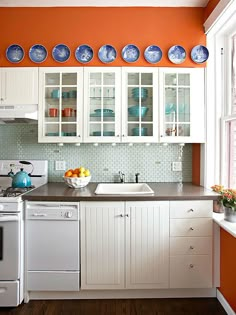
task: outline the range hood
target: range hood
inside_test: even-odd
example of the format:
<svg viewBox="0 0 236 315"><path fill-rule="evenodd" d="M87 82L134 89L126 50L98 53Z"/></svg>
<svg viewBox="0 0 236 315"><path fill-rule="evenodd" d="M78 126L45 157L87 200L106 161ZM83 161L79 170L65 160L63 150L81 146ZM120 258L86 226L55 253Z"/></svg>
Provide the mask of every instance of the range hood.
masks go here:
<svg viewBox="0 0 236 315"><path fill-rule="evenodd" d="M38 106L33 104L31 105L0 105L0 124L5 124L12 123L16 124L17 123L37 123L38 115Z"/></svg>

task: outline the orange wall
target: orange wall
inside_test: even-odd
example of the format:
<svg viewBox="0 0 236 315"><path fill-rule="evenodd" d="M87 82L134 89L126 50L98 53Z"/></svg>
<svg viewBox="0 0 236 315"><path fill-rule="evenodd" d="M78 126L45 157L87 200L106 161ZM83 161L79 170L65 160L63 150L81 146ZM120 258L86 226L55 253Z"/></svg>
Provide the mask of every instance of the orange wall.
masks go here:
<svg viewBox="0 0 236 315"><path fill-rule="evenodd" d="M236 313L236 274L235 270L236 254L236 239L228 233L221 228L220 235L220 249L221 253L220 257L220 278L221 282L220 291L226 299Z"/></svg>
<svg viewBox="0 0 236 315"><path fill-rule="evenodd" d="M200 144L192 144L192 183L196 185L200 185L200 166L201 168L200 162L200 158L201 148Z"/></svg>
<svg viewBox="0 0 236 315"><path fill-rule="evenodd" d="M204 21L207 20L207 19L217 5L220 1L221 0L209 0L208 4L205 9L204 14Z"/></svg>
<svg viewBox="0 0 236 315"><path fill-rule="evenodd" d="M167 57L167 51L173 45L181 45L186 49L187 55L185 62L178 66L183 67L205 67L205 64L198 65L191 61L190 54L192 48L196 45L200 44L205 45L205 38L203 26L204 14L204 8L158 8L138 7L126 8L70 7L62 7L58 8L0 8L0 28L1 32L0 41L0 67L11 66L35 66L36 64L30 61L28 54L29 48L35 44L42 44L48 49L49 55L46 61L37 66L82 66L74 57L74 50L80 45L86 43L94 49L95 57L87 66L105 66L98 58L97 54L99 47L105 44L111 44L117 49L118 55L117 59L109 65L112 66L153 66L146 62L143 56L144 49L148 46L154 44L159 46L163 52L163 58L156 66L176 66L169 61ZM122 60L121 55L121 51L124 46L131 43L135 44L141 49L141 56L139 60L133 64L129 64ZM6 48L12 44L19 44L24 48L26 55L23 61L18 64L13 64L8 61L5 56ZM59 43L63 43L69 46L72 54L70 59L66 62L61 64L53 60L51 56L51 51L54 46Z"/></svg>

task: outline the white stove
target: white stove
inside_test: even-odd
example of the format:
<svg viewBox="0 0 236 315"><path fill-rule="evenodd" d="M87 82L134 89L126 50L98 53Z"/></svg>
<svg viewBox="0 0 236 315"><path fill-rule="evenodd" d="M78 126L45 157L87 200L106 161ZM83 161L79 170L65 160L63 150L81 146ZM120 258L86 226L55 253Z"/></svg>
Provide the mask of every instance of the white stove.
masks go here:
<svg viewBox="0 0 236 315"><path fill-rule="evenodd" d="M0 160L0 307L17 306L23 301L23 264L24 248L23 244L24 234L24 225L22 212L24 208L21 196L28 191L47 183L48 179L48 161L32 160L28 160L32 165L23 165L17 160ZM30 177L32 186L21 189L11 187L12 179L8 174L11 170L15 174L23 168L27 173L31 173ZM33 164L33 173L32 170L32 166Z"/></svg>
<svg viewBox="0 0 236 315"><path fill-rule="evenodd" d="M33 173L32 170L32 166L30 165L21 164L19 160L0 160L0 205L3 203L13 203L11 202L17 203L22 202L21 195L25 193L30 190L34 189L48 182L48 161L40 160L26 160L33 165ZM16 188L14 189L11 187L12 183L12 178L8 174L11 170L15 174L21 170L23 168L26 173L31 173L31 180L32 186L24 188ZM0 206L0 212L5 210Z"/></svg>

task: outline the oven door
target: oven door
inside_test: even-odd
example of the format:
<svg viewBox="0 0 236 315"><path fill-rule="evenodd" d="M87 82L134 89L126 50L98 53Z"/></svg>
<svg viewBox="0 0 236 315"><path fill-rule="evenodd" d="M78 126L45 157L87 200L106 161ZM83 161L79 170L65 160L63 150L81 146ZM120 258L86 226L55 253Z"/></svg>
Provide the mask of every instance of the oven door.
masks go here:
<svg viewBox="0 0 236 315"><path fill-rule="evenodd" d="M15 280L19 279L20 275L20 213L0 213L0 281L6 281Z"/></svg>

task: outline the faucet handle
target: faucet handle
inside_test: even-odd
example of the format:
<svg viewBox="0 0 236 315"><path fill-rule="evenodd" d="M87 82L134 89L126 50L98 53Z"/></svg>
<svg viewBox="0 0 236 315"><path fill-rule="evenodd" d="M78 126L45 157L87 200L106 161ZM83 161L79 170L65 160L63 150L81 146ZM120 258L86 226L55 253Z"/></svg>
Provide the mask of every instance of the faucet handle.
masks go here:
<svg viewBox="0 0 236 315"><path fill-rule="evenodd" d="M120 171L119 170L120 182L123 183L125 182L125 174Z"/></svg>
<svg viewBox="0 0 236 315"><path fill-rule="evenodd" d="M139 173L135 173L135 182L138 183L139 181L138 176L141 174Z"/></svg>

